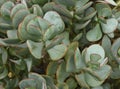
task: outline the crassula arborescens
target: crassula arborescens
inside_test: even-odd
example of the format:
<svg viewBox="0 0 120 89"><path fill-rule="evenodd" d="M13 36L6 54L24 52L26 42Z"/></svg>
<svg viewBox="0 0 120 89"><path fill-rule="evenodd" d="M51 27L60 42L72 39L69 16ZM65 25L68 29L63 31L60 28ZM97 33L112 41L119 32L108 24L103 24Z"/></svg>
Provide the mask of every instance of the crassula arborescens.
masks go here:
<svg viewBox="0 0 120 89"><path fill-rule="evenodd" d="M118 89L120 84L119 80L120 76L120 13L119 8L120 4L119 0L118 1L110 0L1 0L0 3L0 60L0 88L3 89Z"/></svg>

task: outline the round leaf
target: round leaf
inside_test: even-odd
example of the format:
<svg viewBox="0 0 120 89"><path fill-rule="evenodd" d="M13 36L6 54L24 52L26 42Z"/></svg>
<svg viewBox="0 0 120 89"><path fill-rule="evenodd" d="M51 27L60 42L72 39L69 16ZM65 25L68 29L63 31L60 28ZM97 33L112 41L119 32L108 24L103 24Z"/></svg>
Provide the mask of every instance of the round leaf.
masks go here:
<svg viewBox="0 0 120 89"><path fill-rule="evenodd" d="M58 30L58 33L62 32L64 30L65 26L63 21L58 13L53 11L49 11L44 15L44 19L45 19L51 23L52 24L56 26ZM58 25L58 23L59 23L59 24Z"/></svg>
<svg viewBox="0 0 120 89"><path fill-rule="evenodd" d="M10 1L5 2L3 5L2 5L0 10L1 14L1 15L10 17L10 11L11 9L14 5L14 3Z"/></svg>
<svg viewBox="0 0 120 89"><path fill-rule="evenodd" d="M12 8L10 16L13 17L16 13L18 11L22 9L27 9L25 5L23 4L18 4L16 5Z"/></svg>
<svg viewBox="0 0 120 89"><path fill-rule="evenodd" d="M40 59L42 57L42 53L43 43L39 43L31 41L32 40L27 40L27 44L29 49L31 53L35 58Z"/></svg>
<svg viewBox="0 0 120 89"><path fill-rule="evenodd" d="M16 27L17 28L24 18L26 16L31 13L26 9L22 9L18 11L17 11L15 15L13 16L12 21L12 22L15 28Z"/></svg>
<svg viewBox="0 0 120 89"><path fill-rule="evenodd" d="M82 72L81 74L75 75L75 77L79 85L81 86L89 89L89 87L85 79L85 76Z"/></svg>
<svg viewBox="0 0 120 89"><path fill-rule="evenodd" d="M107 19L106 23L107 22L106 24L102 23L101 22L102 29L104 33L110 33L115 31L117 27L118 23L118 21L116 19L112 18L108 19Z"/></svg>
<svg viewBox="0 0 120 89"><path fill-rule="evenodd" d="M38 88L43 89L47 89L45 88L46 86L46 82L44 78L39 74L35 73L29 73L29 75L28 75L30 79L34 79L36 86L37 89L40 89Z"/></svg>
<svg viewBox="0 0 120 89"><path fill-rule="evenodd" d="M86 37L88 40L88 41L92 41L92 42L100 40L102 38L102 34L99 24L97 24L93 29L87 32Z"/></svg>
<svg viewBox="0 0 120 89"><path fill-rule="evenodd" d="M93 76L88 73L85 73L85 79L88 85L92 87L96 87L102 84L104 81L100 81Z"/></svg>
<svg viewBox="0 0 120 89"><path fill-rule="evenodd" d="M48 51L49 54L51 59L54 60L58 60L62 58L62 56L63 58L66 53L67 49L66 45L62 44L58 45L57 45L50 49Z"/></svg>
<svg viewBox="0 0 120 89"><path fill-rule="evenodd" d="M91 61L90 57L91 57L92 54L95 54L100 55L100 59L97 61L100 63L104 60L105 54L104 49L98 44L93 44L95 45L91 45L91 46L87 48L85 56L86 63L87 62ZM96 59L95 58L95 60L96 60Z"/></svg>
<svg viewBox="0 0 120 89"><path fill-rule="evenodd" d="M98 75L101 80L104 80L110 75L111 71L111 67L109 65L105 65L103 66L98 70L95 71L95 74Z"/></svg>
<svg viewBox="0 0 120 89"><path fill-rule="evenodd" d="M36 89L36 83L34 79L26 79L22 80L19 84L20 89L27 89L25 88L31 89L31 87L34 89Z"/></svg>

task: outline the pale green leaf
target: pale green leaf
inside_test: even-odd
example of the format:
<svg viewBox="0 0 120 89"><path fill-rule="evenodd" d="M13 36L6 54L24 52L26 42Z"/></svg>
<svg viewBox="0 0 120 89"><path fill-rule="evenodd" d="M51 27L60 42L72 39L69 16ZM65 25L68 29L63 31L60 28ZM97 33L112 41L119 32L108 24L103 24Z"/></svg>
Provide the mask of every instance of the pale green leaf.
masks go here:
<svg viewBox="0 0 120 89"><path fill-rule="evenodd" d="M56 77L57 75L57 82L60 83L64 82L66 79L70 74L71 73L66 72L66 66L65 62L62 62L59 66L57 70Z"/></svg>
<svg viewBox="0 0 120 89"><path fill-rule="evenodd" d="M108 19L107 18L107 23L106 24L102 23L101 22L102 29L104 33L110 33L115 31L117 27L118 23L118 21L116 19L112 18Z"/></svg>
<svg viewBox="0 0 120 89"><path fill-rule="evenodd" d="M20 89L26 89L26 88L30 89L32 87L34 89L36 89L36 83L34 79L25 79L21 81L20 81L19 85Z"/></svg>
<svg viewBox="0 0 120 89"><path fill-rule="evenodd" d="M76 68L75 69L74 60L74 55L75 51L78 46L78 42L74 42L70 44L68 48L67 52L65 56L66 64L66 71L69 72L74 72Z"/></svg>
<svg viewBox="0 0 120 89"><path fill-rule="evenodd" d="M87 32L86 37L88 40L88 41L92 41L92 42L100 40L102 37L102 33L100 27L100 25L98 23L94 28Z"/></svg>
<svg viewBox="0 0 120 89"><path fill-rule="evenodd" d="M88 85L92 87L96 87L102 84L104 81L100 81L90 74L89 73L85 73L85 80Z"/></svg>
<svg viewBox="0 0 120 89"><path fill-rule="evenodd" d="M27 9L25 5L20 3L20 4L15 5L12 9L11 11L11 15L9 16L13 17L16 13L18 11L22 9Z"/></svg>
<svg viewBox="0 0 120 89"><path fill-rule="evenodd" d="M79 75L75 75L75 77L79 85L85 88L90 89L85 79L85 75L83 74L77 74Z"/></svg>
<svg viewBox="0 0 120 89"><path fill-rule="evenodd" d="M46 74L50 76L54 76L54 75L56 72L59 65L58 66L58 62L54 61L53 61L49 63L46 70Z"/></svg>
<svg viewBox="0 0 120 89"><path fill-rule="evenodd" d="M26 9L22 9L16 12L16 13L12 18L12 22L15 28L17 28L24 18L26 16L31 13Z"/></svg>
<svg viewBox="0 0 120 89"><path fill-rule="evenodd" d="M28 72L30 72L32 67L32 59L30 58L26 58L28 59L24 59L26 63Z"/></svg>
<svg viewBox="0 0 120 89"><path fill-rule="evenodd" d="M58 89L69 89L69 86L65 83L60 83L57 85Z"/></svg>
<svg viewBox="0 0 120 89"><path fill-rule="evenodd" d="M83 59L82 60L82 56L80 52L79 48L76 48L74 56L74 61L76 69L81 69L85 67L85 63Z"/></svg>
<svg viewBox="0 0 120 89"><path fill-rule="evenodd" d="M2 50L2 60L3 64L6 64L7 63L8 55L7 50L3 48L1 48Z"/></svg>
<svg viewBox="0 0 120 89"><path fill-rule="evenodd" d="M34 79L36 86L37 89L40 89L38 88L42 89L46 89L46 82L44 78L39 74L35 73L29 73L29 75L28 75L30 79Z"/></svg>
<svg viewBox="0 0 120 89"><path fill-rule="evenodd" d="M107 79L111 72L111 67L109 65L105 65L100 68L100 69L95 71L95 73L99 76L101 80L103 80Z"/></svg>
<svg viewBox="0 0 120 89"><path fill-rule="evenodd" d="M66 45L62 44L58 45L57 45L50 49L48 51L49 54L51 59L54 60L58 60L62 58L62 56L63 58L66 53L67 49Z"/></svg>
<svg viewBox="0 0 120 89"><path fill-rule="evenodd" d="M17 30L8 30L7 33L8 38L13 39L17 39L18 38L17 34Z"/></svg>
<svg viewBox="0 0 120 89"><path fill-rule="evenodd" d="M57 28L58 30L59 28L58 33L59 33L63 31L65 27L64 23L60 16L57 12L51 11L47 11L49 12L45 13L44 18L45 19L48 21L52 24L56 26ZM58 25L58 23L59 23L59 24Z"/></svg>
<svg viewBox="0 0 120 89"><path fill-rule="evenodd" d="M69 89L75 89L77 87L77 83L75 79L71 77L70 78L66 80L66 83L69 87Z"/></svg>
<svg viewBox="0 0 120 89"><path fill-rule="evenodd" d="M92 54L96 54L100 56L101 58L97 61L100 63L104 60L105 54L105 52L103 48L101 48L103 47L98 44L95 44L91 45L91 46L87 48L86 52L85 57L86 62L89 62L90 61L90 57Z"/></svg>
<svg viewBox="0 0 120 89"><path fill-rule="evenodd" d="M29 49L31 53L35 58L40 59L42 56L43 43L41 42L42 43L38 42L34 42L30 40L27 40L27 44Z"/></svg>

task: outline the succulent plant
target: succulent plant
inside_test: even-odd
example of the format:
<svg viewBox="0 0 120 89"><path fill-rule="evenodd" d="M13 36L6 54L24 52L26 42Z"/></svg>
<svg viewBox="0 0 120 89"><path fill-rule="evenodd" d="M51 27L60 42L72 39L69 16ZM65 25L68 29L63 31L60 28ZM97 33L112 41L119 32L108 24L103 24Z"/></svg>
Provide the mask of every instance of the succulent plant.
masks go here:
<svg viewBox="0 0 120 89"><path fill-rule="evenodd" d="M42 76L38 74L34 73L29 73L28 78L29 79L25 79L23 80L19 83L20 89L26 89L24 88L33 89L59 89L54 85L53 81L49 76L45 75Z"/></svg>
<svg viewBox="0 0 120 89"><path fill-rule="evenodd" d="M109 0L48 0L1 0L0 3L0 64L0 88L5 89L118 89L120 81L119 82L120 74L120 34L120 13L119 9L120 3L119 1Z"/></svg>
<svg viewBox="0 0 120 89"><path fill-rule="evenodd" d="M65 61L62 61L59 66L57 62L52 62L48 65L47 74L48 75L55 77L55 72L56 70L56 74L57 82L58 84L62 82L65 82L67 84L66 78L68 80L72 78L78 82L73 82L76 83L72 86L70 85L68 83L68 86L69 88L74 89L70 87L73 87L75 84L77 88L77 86L78 84L84 88L90 89L90 87L96 87L102 84L105 80L110 74L111 72L111 67L105 63L107 63L107 58L105 58L105 53L103 48L98 44L91 45L91 46L85 49L84 49L82 53L79 51L78 44L77 42L74 42L69 45L68 50L65 57ZM55 68L52 72L53 65ZM104 76L103 74L104 72Z"/></svg>

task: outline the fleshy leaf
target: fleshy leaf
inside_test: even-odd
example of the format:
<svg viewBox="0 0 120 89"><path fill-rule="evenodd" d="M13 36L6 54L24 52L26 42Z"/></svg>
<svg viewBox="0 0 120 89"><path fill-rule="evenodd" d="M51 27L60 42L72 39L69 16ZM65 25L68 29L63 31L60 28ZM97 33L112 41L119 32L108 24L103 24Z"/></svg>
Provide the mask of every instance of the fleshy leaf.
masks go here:
<svg viewBox="0 0 120 89"><path fill-rule="evenodd" d="M8 72L7 68L3 68L3 72L1 73L0 74L0 80L4 78L8 75Z"/></svg>
<svg viewBox="0 0 120 89"><path fill-rule="evenodd" d="M48 89L48 87L51 89L57 89L52 78L50 76L44 75L43 76L46 81L47 89Z"/></svg>
<svg viewBox="0 0 120 89"><path fill-rule="evenodd" d="M22 24L21 22L18 28L18 35L19 39L23 41L31 38L31 37L27 32L26 28L29 21L34 18L36 17L36 15L30 14L26 16L25 15L24 21L23 19ZM32 37L32 39L33 39L33 38Z"/></svg>
<svg viewBox="0 0 120 89"><path fill-rule="evenodd" d="M59 66L57 70L57 75L56 73L57 78L57 82L60 83L64 82L69 75L68 71L67 73L66 70L66 66L65 62L62 62Z"/></svg>
<svg viewBox="0 0 120 89"><path fill-rule="evenodd" d="M34 5L32 7L33 9L33 13L37 15L37 16L41 16L42 17L43 16L43 12L41 7L38 5Z"/></svg>
<svg viewBox="0 0 120 89"><path fill-rule="evenodd" d="M69 86L65 83L61 83L57 85L58 89L69 89Z"/></svg>
<svg viewBox="0 0 120 89"><path fill-rule="evenodd" d="M30 40L27 40L27 44L29 49L31 53L35 58L40 59L42 57L42 53L43 43L42 42L40 43L34 42Z"/></svg>
<svg viewBox="0 0 120 89"><path fill-rule="evenodd" d="M104 33L110 33L115 31L117 27L118 23L118 21L116 19L112 18L108 19L107 18L107 23L106 24L102 23L101 22L102 29Z"/></svg>
<svg viewBox="0 0 120 89"><path fill-rule="evenodd" d="M85 88L90 89L85 79L85 75L83 74L77 74L79 75L75 75L75 77L79 85Z"/></svg>
<svg viewBox="0 0 120 89"><path fill-rule="evenodd" d="M1 48L2 52L2 60L3 64L6 64L7 63L8 55L7 50L3 48Z"/></svg>
<svg viewBox="0 0 120 89"><path fill-rule="evenodd" d="M93 76L88 73L85 73L85 80L89 86L94 87L96 87L102 84L104 81L100 81Z"/></svg>
<svg viewBox="0 0 120 89"><path fill-rule="evenodd" d="M80 14L85 10L90 7L93 3L92 1L90 2L89 2L83 6L82 7L78 7L76 8L76 12L74 13L79 14Z"/></svg>
<svg viewBox="0 0 120 89"><path fill-rule="evenodd" d="M58 66L58 62L54 61L53 61L49 63L47 67L46 74L47 72L47 75L55 77L53 75L55 74L59 65Z"/></svg>
<svg viewBox="0 0 120 89"><path fill-rule="evenodd" d="M101 58L97 61L100 63L104 60L105 54L104 49L98 44L93 44L95 45L91 45L91 46L87 48L85 58L86 62L89 62L90 60L90 55L92 54L96 54L100 55Z"/></svg>
<svg viewBox="0 0 120 89"><path fill-rule="evenodd" d="M25 5L23 4L18 4L14 6L11 11L11 15L9 16L13 17L16 13L18 11L21 9L27 9Z"/></svg>
<svg viewBox="0 0 120 89"><path fill-rule="evenodd" d="M78 46L78 42L74 42L70 44L68 48L67 52L65 56L66 64L67 62L66 67L66 71L69 72L74 72L76 68L75 69L74 60L74 53L76 49Z"/></svg>
<svg viewBox="0 0 120 89"><path fill-rule="evenodd" d="M0 10L1 14L2 15L8 17L10 17L10 11L14 5L14 3L10 1L5 2L3 5L2 5Z"/></svg>
<svg viewBox="0 0 120 89"><path fill-rule="evenodd" d="M75 79L71 77L72 78L67 79L66 82L66 83L69 87L69 89L75 89L77 87L77 83Z"/></svg>
<svg viewBox="0 0 120 89"><path fill-rule="evenodd" d="M81 69L85 67L85 63L83 59L82 60L82 56L79 50L79 48L78 48L75 50L74 61L76 69Z"/></svg>
<svg viewBox="0 0 120 89"><path fill-rule="evenodd" d="M111 41L108 36L105 35L102 40L102 46L104 49L106 53L106 56L109 57L110 61L115 59L114 58L114 57L111 51Z"/></svg>
<svg viewBox="0 0 120 89"><path fill-rule="evenodd" d="M92 41L92 42L100 40L102 38L102 34L99 24L97 24L93 29L87 32L86 37L88 40L88 41Z"/></svg>
<svg viewBox="0 0 120 89"><path fill-rule="evenodd" d="M67 49L66 45L62 44L58 45L57 45L50 49L48 51L49 54L51 59L54 60L58 60L62 58L62 56L63 58L66 53Z"/></svg>
<svg viewBox="0 0 120 89"><path fill-rule="evenodd" d="M17 30L8 30L7 33L8 38L13 39L17 39L18 38L17 35Z"/></svg>
<svg viewBox="0 0 120 89"><path fill-rule="evenodd" d="M13 16L12 21L13 24L15 28L17 28L24 18L26 16L31 13L26 9L22 9L18 11L17 11L15 15Z"/></svg>
<svg viewBox="0 0 120 89"><path fill-rule="evenodd" d="M45 19L51 23L52 24L56 26L58 30L58 33L62 32L64 30L65 26L63 21L58 13L53 11L47 11L49 12L45 13L44 18ZM59 23L59 24L58 25L58 23Z"/></svg>
<svg viewBox="0 0 120 89"><path fill-rule="evenodd" d="M101 80L105 80L110 74L111 70L111 67L109 65L105 65L103 66L98 70L95 71L95 73L99 76ZM104 75L103 76L103 74L104 74Z"/></svg>
<svg viewBox="0 0 120 89"><path fill-rule="evenodd" d="M48 2L50 3L46 3L43 7L43 11L45 12L50 11L55 11L64 16L70 18L72 18L72 16L68 9L66 9L63 5L57 4L53 2Z"/></svg>
<svg viewBox="0 0 120 89"><path fill-rule="evenodd" d="M118 38L112 45L111 49L112 51L113 56L114 56L118 63L120 63L120 58L118 54L118 50L120 47L120 38Z"/></svg>
<svg viewBox="0 0 120 89"><path fill-rule="evenodd" d="M26 79L22 80L19 84L20 89L26 89L26 88L30 89L32 87L34 89L36 89L36 83L34 79Z"/></svg>
<svg viewBox="0 0 120 89"><path fill-rule="evenodd" d="M36 83L36 88L39 89L39 88L42 89L47 89L45 88L46 86L46 82L44 78L39 74L35 73L29 73L29 75L28 75L30 79L34 79L35 85Z"/></svg>
<svg viewBox="0 0 120 89"><path fill-rule="evenodd" d="M30 58L29 58L25 59L25 60L27 67L28 72L30 72L32 67L32 59Z"/></svg>
<svg viewBox="0 0 120 89"><path fill-rule="evenodd" d="M116 68L111 72L110 77L113 79L119 79L120 77L120 69L118 68Z"/></svg>

